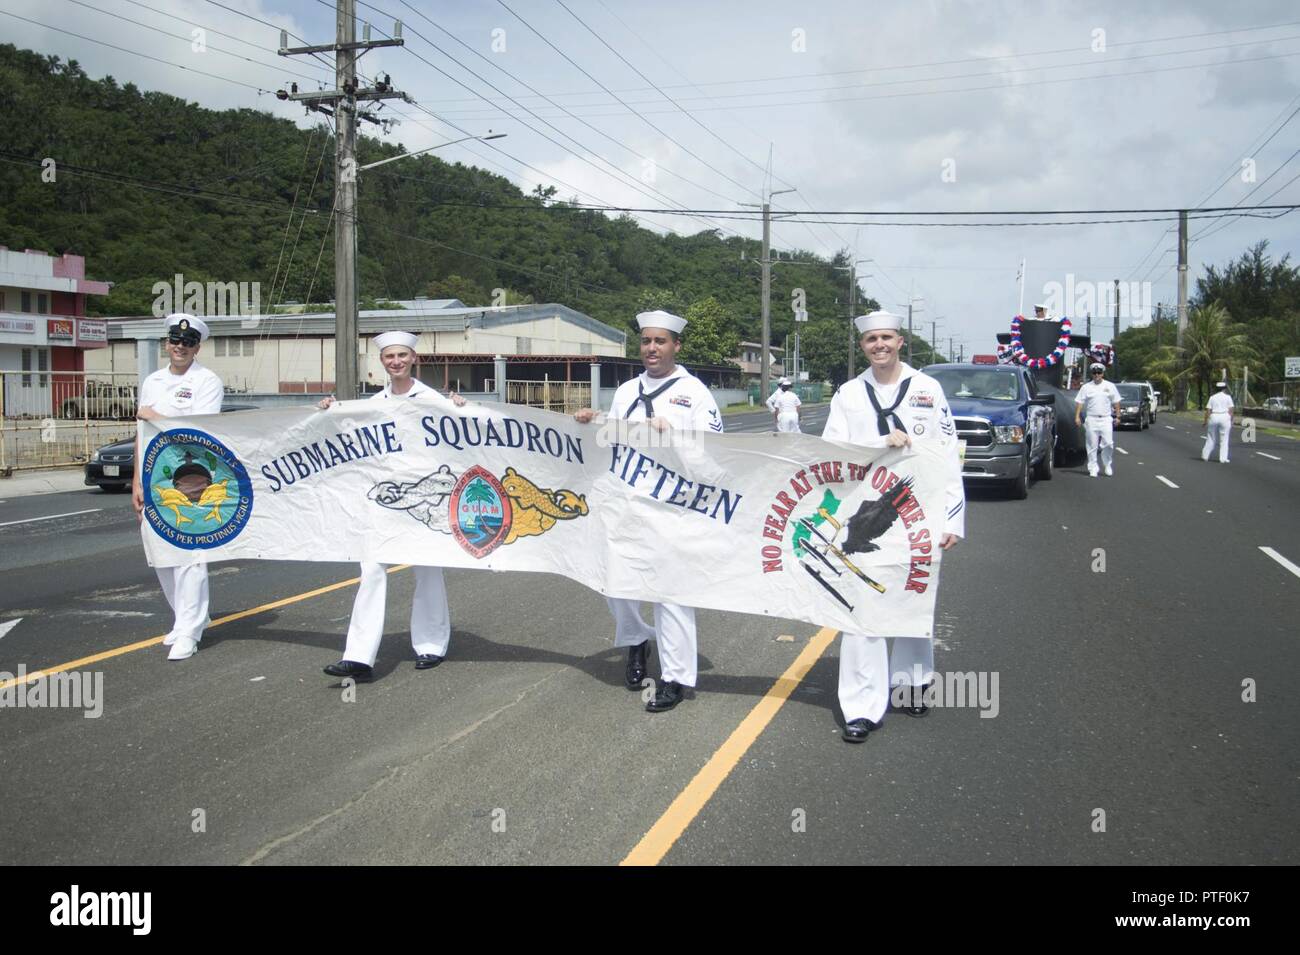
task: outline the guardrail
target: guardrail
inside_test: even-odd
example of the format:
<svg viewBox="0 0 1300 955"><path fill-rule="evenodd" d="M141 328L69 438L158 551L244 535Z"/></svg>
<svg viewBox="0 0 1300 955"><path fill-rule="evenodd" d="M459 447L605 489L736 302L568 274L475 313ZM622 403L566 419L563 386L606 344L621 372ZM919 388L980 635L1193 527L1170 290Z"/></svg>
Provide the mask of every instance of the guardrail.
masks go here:
<svg viewBox="0 0 1300 955"><path fill-rule="evenodd" d="M81 466L98 447L134 435L137 403L136 375L61 371L0 371L0 473L31 469Z"/></svg>

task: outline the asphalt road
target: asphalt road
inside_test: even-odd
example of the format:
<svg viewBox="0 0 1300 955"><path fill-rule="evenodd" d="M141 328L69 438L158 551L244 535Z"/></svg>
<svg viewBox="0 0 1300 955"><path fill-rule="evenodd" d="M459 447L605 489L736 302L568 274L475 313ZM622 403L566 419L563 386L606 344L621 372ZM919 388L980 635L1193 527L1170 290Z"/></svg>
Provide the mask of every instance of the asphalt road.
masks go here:
<svg viewBox="0 0 1300 955"><path fill-rule="evenodd" d="M169 664L160 645L116 653L79 669L102 677L102 716L89 720L76 710L0 707L0 838L11 863L619 863L678 798L681 838L652 836L641 848L670 863L1293 863L1300 861L1300 701L1291 690L1299 669L1300 576L1259 549L1266 546L1300 565L1299 442L1262 435L1253 446L1235 442L1230 466L1199 461L1199 427L1164 415L1149 432L1120 434L1115 477L1090 479L1082 469L1059 470L1021 503L985 490L971 492L967 539L944 561L936 657L940 672L984 674L986 705L942 706L920 721L892 713L864 746L843 745L835 696L838 639L814 661L769 723L733 739L735 762L710 797L689 786L815 636L808 624L700 611L701 677L697 695L669 714L650 715L622 684L622 661L602 599L575 583L549 575L448 571L454 633L448 661L434 671L414 672L406 629L412 574L394 571L377 680L348 695L319 667L338 658L354 592L351 564L230 562L212 567L212 626L196 658ZM171 622L141 548L128 497L88 489L0 503L0 671L58 665L161 636ZM766 429L769 415L731 416L730 430ZM825 407L810 410L805 430L819 431ZM1254 681L1255 702L1243 702L1243 681Z"/></svg>

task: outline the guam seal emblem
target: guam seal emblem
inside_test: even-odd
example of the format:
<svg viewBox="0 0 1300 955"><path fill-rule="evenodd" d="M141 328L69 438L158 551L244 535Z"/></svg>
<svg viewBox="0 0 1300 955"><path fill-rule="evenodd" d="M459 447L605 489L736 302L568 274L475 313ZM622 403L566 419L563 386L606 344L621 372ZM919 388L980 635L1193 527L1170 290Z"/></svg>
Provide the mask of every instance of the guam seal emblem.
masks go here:
<svg viewBox="0 0 1300 955"><path fill-rule="evenodd" d="M498 479L481 466L475 465L462 474L451 493L449 509L451 530L458 543L475 558L481 558L490 553L506 540L511 528L513 514L510 500Z"/></svg>
<svg viewBox="0 0 1300 955"><path fill-rule="evenodd" d="M158 434L149 443L141 463L141 480L145 491L144 518L163 541L179 548L197 550L215 548L230 541L241 532L251 515L253 491L247 471L230 449L209 434L195 429L181 428Z"/></svg>

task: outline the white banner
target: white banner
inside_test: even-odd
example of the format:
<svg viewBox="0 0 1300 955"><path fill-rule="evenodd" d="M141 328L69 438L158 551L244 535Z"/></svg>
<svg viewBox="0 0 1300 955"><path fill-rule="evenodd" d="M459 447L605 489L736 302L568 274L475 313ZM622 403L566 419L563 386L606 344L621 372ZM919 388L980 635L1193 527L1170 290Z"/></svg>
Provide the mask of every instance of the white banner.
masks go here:
<svg viewBox="0 0 1300 955"><path fill-rule="evenodd" d="M305 408L230 413L142 422L146 547L151 564L162 566L231 559L371 561L561 574L607 595L772 616L878 635L931 636L944 512L945 460L930 443L908 450L876 451L800 435L663 432L619 421L582 425L567 416L514 405L472 404L460 409L441 397L341 402L326 412Z"/></svg>

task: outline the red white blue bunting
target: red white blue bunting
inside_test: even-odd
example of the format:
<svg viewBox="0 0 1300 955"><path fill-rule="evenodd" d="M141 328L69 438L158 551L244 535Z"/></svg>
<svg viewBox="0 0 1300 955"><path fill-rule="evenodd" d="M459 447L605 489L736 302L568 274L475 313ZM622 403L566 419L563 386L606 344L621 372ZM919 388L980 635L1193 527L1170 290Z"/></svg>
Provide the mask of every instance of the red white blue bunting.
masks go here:
<svg viewBox="0 0 1300 955"><path fill-rule="evenodd" d="M1038 369L1052 367L1062 360L1069 344L1072 327L1070 319L1064 317L1061 321L1061 332L1056 346L1047 357L1031 357L1026 355L1021 338L1021 327L1024 317L1018 314L1012 319L1010 346L1011 360L1026 367Z"/></svg>

